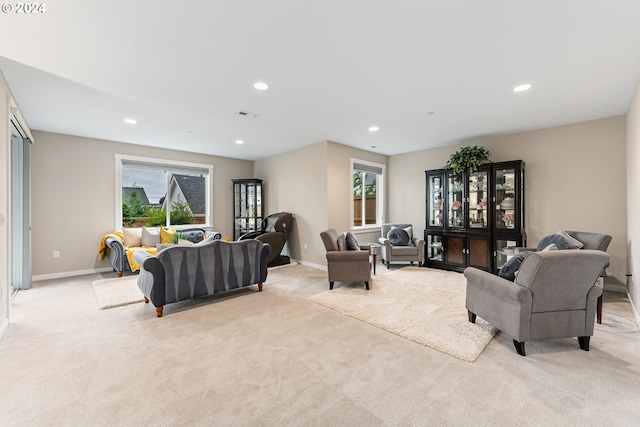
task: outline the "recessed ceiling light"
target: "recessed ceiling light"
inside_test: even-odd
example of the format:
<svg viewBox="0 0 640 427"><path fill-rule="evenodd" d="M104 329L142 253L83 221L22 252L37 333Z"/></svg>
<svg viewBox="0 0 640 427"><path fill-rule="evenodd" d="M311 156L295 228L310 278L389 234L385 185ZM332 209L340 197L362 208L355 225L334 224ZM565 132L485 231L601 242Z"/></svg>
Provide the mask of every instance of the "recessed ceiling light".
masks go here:
<svg viewBox="0 0 640 427"><path fill-rule="evenodd" d="M130 118L125 118L124 121L125 123L134 125L138 123L137 120Z"/></svg>
<svg viewBox="0 0 640 427"><path fill-rule="evenodd" d="M263 91L268 89L269 87L266 83L262 82L258 82L254 84L254 87L255 89Z"/></svg>
<svg viewBox="0 0 640 427"><path fill-rule="evenodd" d="M242 140L235 140L235 143L241 145L239 144L244 144L244 141Z"/></svg>
<svg viewBox="0 0 640 427"><path fill-rule="evenodd" d="M523 84L518 86L517 86L512 90L515 92L520 92L528 90L533 86L530 84Z"/></svg>
<svg viewBox="0 0 640 427"><path fill-rule="evenodd" d="M436 114L432 111L430 111L426 113L428 114L426 115L431 115Z"/></svg>
<svg viewBox="0 0 640 427"><path fill-rule="evenodd" d="M379 131L379 127L377 126L372 126L367 129L371 132L375 132Z"/></svg>

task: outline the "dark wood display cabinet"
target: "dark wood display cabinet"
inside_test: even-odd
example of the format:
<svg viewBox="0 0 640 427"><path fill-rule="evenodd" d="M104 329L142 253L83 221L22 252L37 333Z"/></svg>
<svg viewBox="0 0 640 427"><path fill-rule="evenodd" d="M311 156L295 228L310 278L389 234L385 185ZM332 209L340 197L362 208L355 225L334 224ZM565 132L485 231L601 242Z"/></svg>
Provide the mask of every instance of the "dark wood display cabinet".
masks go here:
<svg viewBox="0 0 640 427"><path fill-rule="evenodd" d="M426 227L424 233L425 243L425 266L460 271L469 266L497 273L502 265L512 256L515 246L526 246L526 234L524 230L524 177L525 163L519 160L515 161L487 164L473 172L456 173L443 169L426 171Z"/></svg>
<svg viewBox="0 0 640 427"><path fill-rule="evenodd" d="M263 192L262 180L258 179L232 179L233 185L234 226L234 241L238 240L239 237L251 231L256 231L262 222L263 216L262 202Z"/></svg>

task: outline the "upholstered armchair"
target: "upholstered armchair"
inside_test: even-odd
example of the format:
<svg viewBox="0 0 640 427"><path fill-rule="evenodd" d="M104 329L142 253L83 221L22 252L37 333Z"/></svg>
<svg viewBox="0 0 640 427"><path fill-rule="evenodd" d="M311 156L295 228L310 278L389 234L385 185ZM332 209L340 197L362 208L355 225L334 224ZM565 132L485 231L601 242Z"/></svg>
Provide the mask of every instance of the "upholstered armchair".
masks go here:
<svg viewBox="0 0 640 427"><path fill-rule="evenodd" d="M381 225L381 237L378 239L381 245L380 253L383 264L386 264L389 270L391 262L416 262L421 266L424 261L424 239L413 236L412 228L412 224L404 224L386 223ZM398 234L402 237L400 230L407 230L408 240L405 241L401 238L396 239L397 236L389 236L389 232L395 229L399 229Z"/></svg>
<svg viewBox="0 0 640 427"><path fill-rule="evenodd" d="M606 252L612 239L612 236L606 234L580 231L565 231L569 236L575 239L582 244L582 249L598 250ZM602 324L603 299L602 294L598 297L597 304L597 323ZM537 248L516 248L515 253L526 251L534 251L541 250L544 245L539 244ZM604 287L604 278L608 276L605 270L609 265L608 262L600 274L600 278L602 281L602 287Z"/></svg>
<svg viewBox="0 0 640 427"><path fill-rule="evenodd" d="M470 322L474 323L477 315L512 337L517 353L525 357L525 341L572 337L577 336L581 350L589 351L589 339L593 335L597 300L602 291L595 283L608 261L610 256L601 250L563 250L531 253L523 261L514 282L472 267L465 268L464 274L467 280L466 303Z"/></svg>
<svg viewBox="0 0 640 427"><path fill-rule="evenodd" d="M292 213L283 212L268 215L261 223L260 230L250 232L240 236L238 240L256 239L271 246L271 252L267 258L267 264L271 266L290 263L287 257L286 261L279 260L281 252L285 245L290 234L293 218Z"/></svg>
<svg viewBox="0 0 640 427"><path fill-rule="evenodd" d="M370 247L367 245L359 245L351 250L341 248L339 241L342 238L338 234L335 229L329 229L320 233L323 242L326 250L326 254L328 274L328 278L331 291L336 281L364 282L366 290L369 290L369 282L371 279L371 266L369 261Z"/></svg>

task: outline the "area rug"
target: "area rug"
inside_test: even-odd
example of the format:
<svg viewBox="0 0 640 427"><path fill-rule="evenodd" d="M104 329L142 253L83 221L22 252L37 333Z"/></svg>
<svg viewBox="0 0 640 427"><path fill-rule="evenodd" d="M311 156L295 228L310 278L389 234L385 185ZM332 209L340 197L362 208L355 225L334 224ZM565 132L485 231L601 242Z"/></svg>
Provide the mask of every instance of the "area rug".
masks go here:
<svg viewBox="0 0 640 427"><path fill-rule="evenodd" d="M341 313L465 361L471 362L475 361L498 330L478 317L475 324L469 322L465 303L466 281L463 275L459 273L441 270L408 266L383 275L373 276L368 292L361 283L354 283L312 296L310 300Z"/></svg>
<svg viewBox="0 0 640 427"><path fill-rule="evenodd" d="M106 309L144 301L144 297L137 285L138 276L106 279L97 280L92 283L98 306L101 309Z"/></svg>

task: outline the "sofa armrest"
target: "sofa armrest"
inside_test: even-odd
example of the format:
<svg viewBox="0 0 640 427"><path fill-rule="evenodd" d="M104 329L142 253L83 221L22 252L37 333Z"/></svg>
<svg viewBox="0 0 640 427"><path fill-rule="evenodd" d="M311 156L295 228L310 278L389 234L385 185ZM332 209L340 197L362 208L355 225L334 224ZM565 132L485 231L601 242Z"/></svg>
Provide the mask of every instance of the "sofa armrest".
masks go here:
<svg viewBox="0 0 640 427"><path fill-rule="evenodd" d="M166 305L165 286L165 273L164 268L156 256L150 254L145 251L141 250L133 253L133 259L140 267L140 271L137 282L138 286L144 295L157 307Z"/></svg>
<svg viewBox="0 0 640 427"><path fill-rule="evenodd" d="M109 259L112 266L115 271L120 273L124 271L125 255L125 250L123 242L119 238L111 237L105 240L105 244L110 250L109 255Z"/></svg>
<svg viewBox="0 0 640 427"><path fill-rule="evenodd" d="M369 260L369 251L356 251L352 250L350 251L330 251L326 253L326 257L328 261L348 261Z"/></svg>
<svg viewBox="0 0 640 427"><path fill-rule="evenodd" d="M480 289L485 292L501 296L501 298L522 303L529 301L530 302L532 298L531 291L527 288L505 279L485 271L473 267L469 267L464 270L464 275L467 280L467 288L474 287Z"/></svg>

